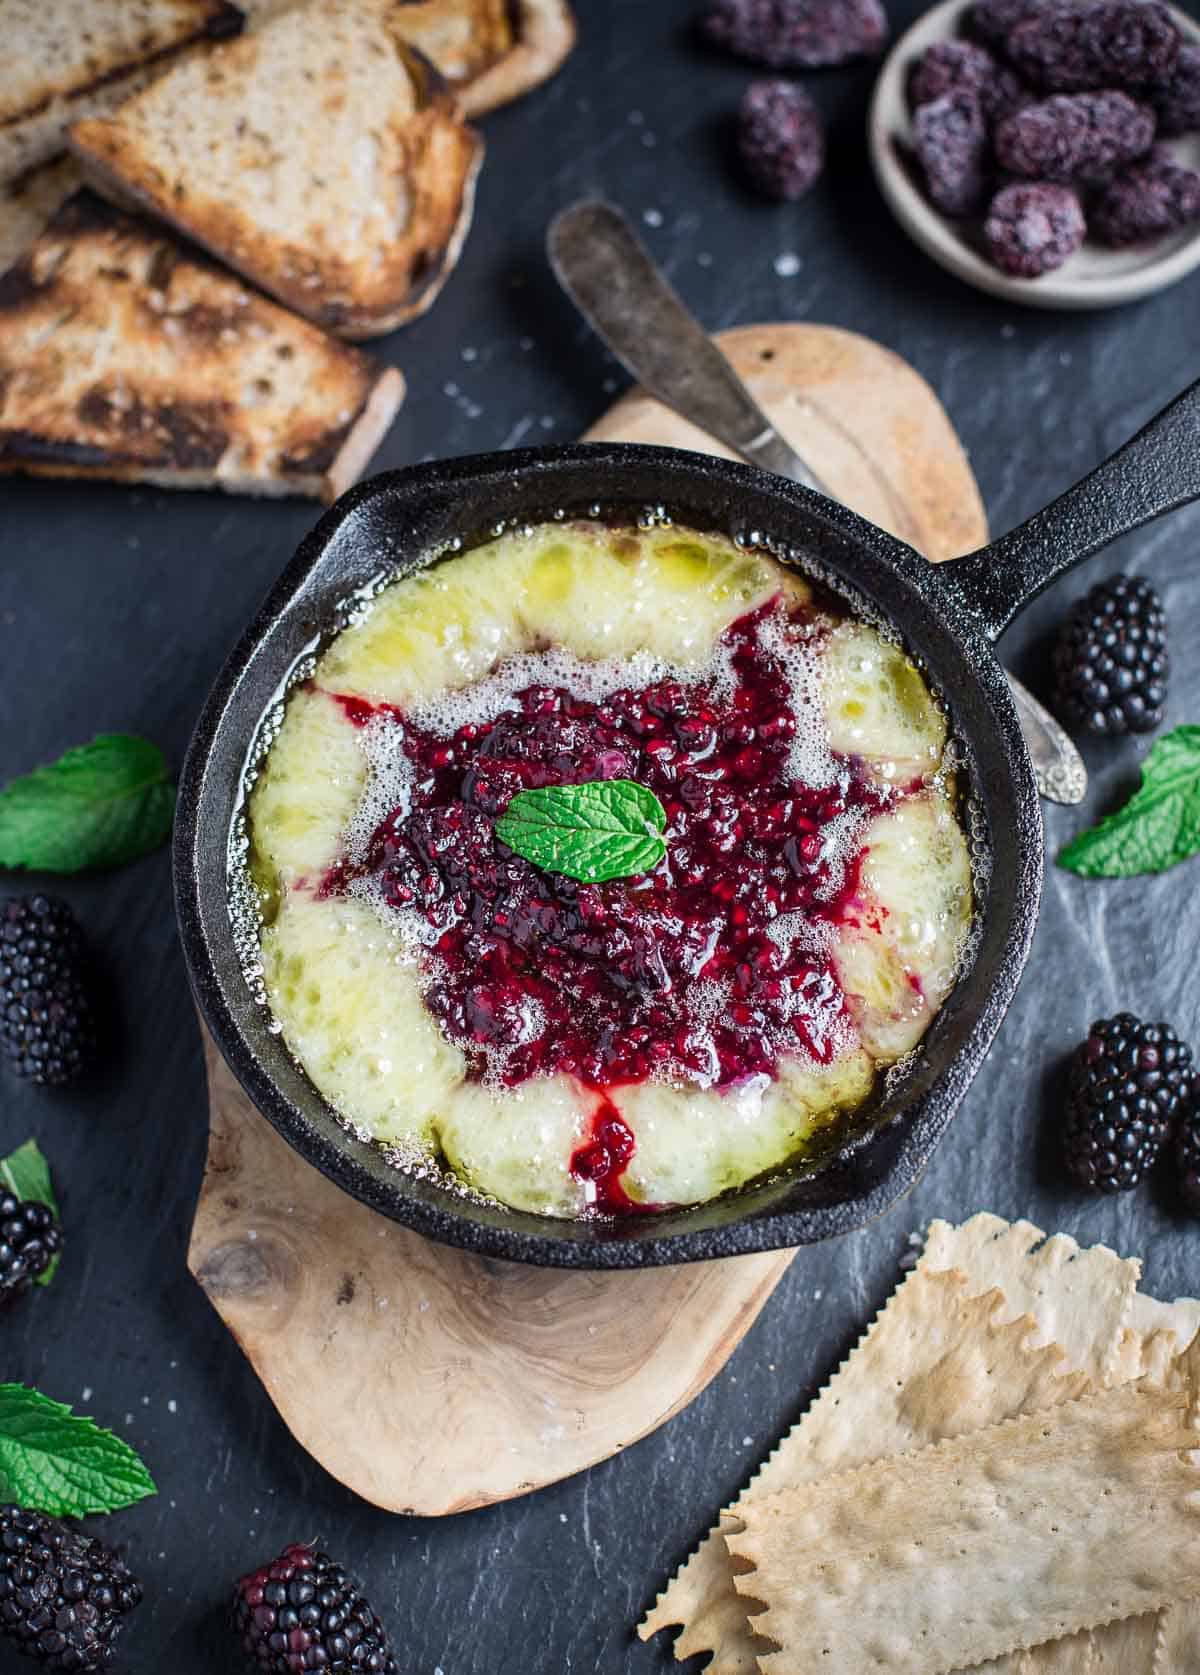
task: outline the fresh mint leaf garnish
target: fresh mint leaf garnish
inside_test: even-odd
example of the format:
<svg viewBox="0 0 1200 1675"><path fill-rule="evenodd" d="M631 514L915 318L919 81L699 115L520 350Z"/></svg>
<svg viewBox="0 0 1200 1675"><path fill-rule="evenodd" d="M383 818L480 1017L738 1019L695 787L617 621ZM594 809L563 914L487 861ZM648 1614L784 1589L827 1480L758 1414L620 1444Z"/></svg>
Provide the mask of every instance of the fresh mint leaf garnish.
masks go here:
<svg viewBox="0 0 1200 1675"><path fill-rule="evenodd" d="M1131 799L1120 809L1074 839L1058 855L1058 865L1086 877L1125 877L1162 872L1200 852L1200 725L1180 726L1157 740L1143 766L1141 785Z"/></svg>
<svg viewBox="0 0 1200 1675"><path fill-rule="evenodd" d="M109 734L71 750L55 761L11 782L0 791L0 867L62 873L117 866L157 849L170 836L176 795L161 751L152 743L135 735Z"/></svg>
<svg viewBox="0 0 1200 1675"><path fill-rule="evenodd" d="M44 1204L58 1217L59 1213L53 1190L48 1162L34 1140L30 1139L10 1155L0 1160L0 1187L6 1188L22 1201ZM44 1287L51 1282L59 1265L60 1257L55 1255L44 1273L39 1276L35 1283Z"/></svg>
<svg viewBox="0 0 1200 1675"><path fill-rule="evenodd" d="M20 1384L0 1384L0 1500L54 1516L75 1518L117 1510L158 1492L145 1464L128 1445L90 1419L73 1414L70 1408Z"/></svg>
<svg viewBox="0 0 1200 1675"><path fill-rule="evenodd" d="M641 874L653 868L665 853L666 813L655 793L632 780L616 779L581 784L547 787L518 792L497 824L496 833L510 849L544 870L561 873L584 882L598 882Z"/></svg>

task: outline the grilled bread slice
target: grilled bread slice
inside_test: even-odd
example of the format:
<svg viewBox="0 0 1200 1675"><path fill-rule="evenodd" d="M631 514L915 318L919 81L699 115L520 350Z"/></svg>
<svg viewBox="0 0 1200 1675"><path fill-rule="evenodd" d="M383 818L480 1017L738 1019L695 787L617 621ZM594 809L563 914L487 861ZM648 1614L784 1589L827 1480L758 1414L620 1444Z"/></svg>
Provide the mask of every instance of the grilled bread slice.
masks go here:
<svg viewBox="0 0 1200 1675"><path fill-rule="evenodd" d="M66 128L73 121L111 109L157 73L174 53L198 41L240 30L243 15L224 0L0 0L0 39L3 43L3 69L0 73L0 182L10 181L64 150Z"/></svg>
<svg viewBox="0 0 1200 1675"><path fill-rule="evenodd" d="M575 31L571 10L562 0L440 0L412 0L399 21L408 39L434 63L457 93L467 116L479 116L521 96L556 73L574 45Z"/></svg>
<svg viewBox="0 0 1200 1675"><path fill-rule="evenodd" d="M410 0L396 16L396 26L437 68L457 94L464 113L473 118L515 100L552 76L561 66L575 42L575 26L568 0ZM297 4L299 0L239 0L252 26Z"/></svg>
<svg viewBox="0 0 1200 1675"><path fill-rule="evenodd" d="M0 277L0 472L105 478L271 495L303 494L331 500L351 484L365 467L403 398L402 377L269 301L158 226L118 210L86 190L72 196L16 265Z"/></svg>
<svg viewBox="0 0 1200 1675"><path fill-rule="evenodd" d="M182 61L110 116L83 122L71 129L71 146L100 188L156 212L295 310L346 337L369 337L391 329L427 309L454 264L470 220L481 141L461 120L455 100L436 71L405 39L397 19L410 8L403 0L317 0L270 18L261 29Z"/></svg>
<svg viewBox="0 0 1200 1675"><path fill-rule="evenodd" d="M29 246L60 207L82 184L82 173L75 159L63 156L29 171L17 180L0 187L0 274L8 269Z"/></svg>
<svg viewBox="0 0 1200 1675"><path fill-rule="evenodd" d="M514 0L514 42L501 58L471 71L462 84L461 101L468 116L479 115L516 100L557 73L576 43L576 29L573 14L566 0Z"/></svg>

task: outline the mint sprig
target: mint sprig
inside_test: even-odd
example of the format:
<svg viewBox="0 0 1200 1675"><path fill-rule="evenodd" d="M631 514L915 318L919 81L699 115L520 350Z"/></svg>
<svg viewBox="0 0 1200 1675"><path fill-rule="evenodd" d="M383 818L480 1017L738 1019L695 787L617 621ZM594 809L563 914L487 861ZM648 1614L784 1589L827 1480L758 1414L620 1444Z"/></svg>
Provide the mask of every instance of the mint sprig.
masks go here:
<svg viewBox="0 0 1200 1675"><path fill-rule="evenodd" d="M59 759L9 783L0 793L0 867L64 873L121 865L156 849L170 836L176 797L162 752L152 742L130 734L108 734L67 752Z"/></svg>
<svg viewBox="0 0 1200 1675"><path fill-rule="evenodd" d="M88 1418L76 1415L68 1407L20 1384L0 1384L0 1499L57 1517L79 1517L118 1510L157 1493L157 1487L141 1459L126 1443Z"/></svg>
<svg viewBox="0 0 1200 1675"><path fill-rule="evenodd" d="M4 1187L23 1201L40 1203L52 1210L57 1218L59 1212L55 1197L48 1163L34 1140L30 1139L10 1155L0 1160L0 1187ZM50 1284L58 1268L60 1257L56 1255L35 1283L41 1287Z"/></svg>
<svg viewBox="0 0 1200 1675"><path fill-rule="evenodd" d="M1143 766L1140 788L1122 808L1067 844L1057 857L1059 865L1084 877L1124 877L1160 873L1200 852L1200 725L1181 726L1157 740Z"/></svg>
<svg viewBox="0 0 1200 1675"><path fill-rule="evenodd" d="M497 824L496 833L510 849L544 870L561 873L584 882L598 882L645 873L665 855L666 814L659 799L647 788L631 780L614 779L581 784L547 787L518 792Z"/></svg>

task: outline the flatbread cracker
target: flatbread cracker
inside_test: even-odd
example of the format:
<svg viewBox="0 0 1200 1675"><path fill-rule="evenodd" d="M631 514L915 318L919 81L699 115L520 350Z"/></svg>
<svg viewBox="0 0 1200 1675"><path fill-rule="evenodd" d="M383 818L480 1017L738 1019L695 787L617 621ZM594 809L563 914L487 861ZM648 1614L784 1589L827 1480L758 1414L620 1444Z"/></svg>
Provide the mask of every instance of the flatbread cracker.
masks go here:
<svg viewBox="0 0 1200 1675"><path fill-rule="evenodd" d="M728 1551L721 1537L726 1527L736 1529L743 1504L904 1447L913 1448L937 1440L943 1431L910 1431L905 1442L894 1429L883 1434L875 1427L881 1368L888 1382L903 1374L919 1377L947 1352L944 1339L926 1336L948 1324L938 1320L939 1295L924 1284L931 1272L956 1273L955 1294L971 1298L1000 1286L1006 1298L1002 1312L988 1314L990 1326L1027 1314L1034 1318L1038 1340L1049 1345L1060 1332L1077 1351L1077 1364L1054 1362L1058 1372L1079 1372L1099 1383L1134 1295L1139 1267L1101 1246L1085 1251L1063 1235L1050 1240L1036 1227L981 1213L959 1227L934 1222L918 1268L900 1285L855 1349L717 1527L706 1536L638 1627L642 1640L667 1627L683 1625L673 1649L678 1661L708 1651L714 1655L706 1675L758 1675L759 1643L750 1624L747 1604L735 1590ZM1019 1410L1002 1389L997 1406L981 1407L976 1427ZM987 1675L1016 1675L1006 1662ZM1026 1333L1018 1340L1022 1360L1030 1353ZM954 1323L960 1330L968 1323L957 1316ZM1090 1336L1079 1321L1093 1323ZM901 1372L891 1370L893 1352Z"/></svg>
<svg viewBox="0 0 1200 1675"><path fill-rule="evenodd" d="M1140 1675L1147 1669L1154 1675L1194 1675L1200 1668L1200 1600L1193 1599L1172 1605L1157 1617L1152 1660L1134 1662L1130 1656L1123 1665L1114 1661L1111 1667L1125 1675ZM1200 1302L1188 1298L1165 1305L1140 1296L1136 1300L1132 1323L1149 1325L1148 1342L1157 1347L1163 1338L1182 1340L1194 1349L1200 1329ZM1188 1422L1193 1431L1200 1432L1200 1390L1194 1393Z"/></svg>
<svg viewBox="0 0 1200 1675"><path fill-rule="evenodd" d="M1011 1668L1015 1675L1096 1675L1094 1638L1090 1630L1080 1634L1050 1642L1035 1648L1014 1653L1004 1659L977 1666L974 1675L979 1675L979 1669L990 1671L997 1667ZM1126 1675L1134 1675L1131 1669Z"/></svg>
<svg viewBox="0 0 1200 1675"><path fill-rule="evenodd" d="M1092 1667L1088 1675L1150 1675L1152 1667L1160 1617L1159 1613L1145 1613L1108 1624L1092 1631Z"/></svg>
<svg viewBox="0 0 1200 1675"><path fill-rule="evenodd" d="M1187 1298L1168 1304L1135 1292L1118 1335L1105 1382L1112 1386L1146 1380L1160 1385L1169 1379L1178 1356L1192 1341L1200 1324L1200 1304ZM1064 1641L1051 1643L1021 1654L1021 1668L1017 1671L1008 1659L987 1667L987 1675L1060 1675L1062 1668L1072 1669L1071 1658L1090 1675L1154 1675L1153 1658L1161 1615L1153 1613ZM1178 1613L1198 1610L1192 1602L1168 1608L1163 1617ZM1157 1675L1184 1675L1185 1665L1176 1669L1166 1665Z"/></svg>
<svg viewBox="0 0 1200 1675"><path fill-rule="evenodd" d="M1174 1605L1158 1616L1152 1665L1153 1675L1195 1675L1200 1668L1200 1602L1192 1600ZM1125 1675L1125 1667L1114 1664L1113 1669L1121 1668L1121 1675Z"/></svg>
<svg viewBox="0 0 1200 1675"><path fill-rule="evenodd" d="M1029 1222L1008 1223L993 1215L979 1214L957 1228L936 1220L930 1227L922 1263L933 1268L955 1266L1003 1290L1013 1314L1033 1314L1045 1341L1059 1344L1071 1369L1085 1372L1096 1386L1109 1381L1118 1337L1130 1314L1142 1265L1135 1259L1123 1259L1103 1245L1084 1248L1062 1233L1047 1237Z"/></svg>
<svg viewBox="0 0 1200 1675"><path fill-rule="evenodd" d="M755 1627L783 1649L760 1657L764 1675L879 1675L936 1675L1171 1603L1200 1591L1200 1468L1189 1421L1196 1402L1200 1346L1179 1359L1180 1388L1124 1387L1093 1392L1043 1415L1035 1413L924 1450L769 1497L743 1509L745 1532L726 1537L731 1553L754 1567L734 1580L740 1592L767 1604Z"/></svg>

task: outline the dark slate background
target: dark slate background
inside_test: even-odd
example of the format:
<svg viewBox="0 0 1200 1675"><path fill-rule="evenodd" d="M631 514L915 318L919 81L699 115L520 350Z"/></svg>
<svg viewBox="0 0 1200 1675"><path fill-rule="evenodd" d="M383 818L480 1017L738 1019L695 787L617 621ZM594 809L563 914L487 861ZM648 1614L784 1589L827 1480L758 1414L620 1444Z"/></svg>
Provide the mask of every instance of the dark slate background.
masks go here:
<svg viewBox="0 0 1200 1675"><path fill-rule="evenodd" d="M148 1590L122 1666L159 1675L212 1675L235 1667L222 1613L230 1578L291 1540L319 1537L363 1571L411 1675L666 1669L669 1644L638 1645L630 1630L667 1576L828 1375L890 1289L911 1231L935 1215L958 1219L984 1207L1144 1255L1146 1287L1164 1298L1200 1288L1200 1234L1177 1215L1167 1181L1118 1202L1089 1203L1069 1191L1055 1164L1056 1070L1092 1017L1126 1005L1198 1037L1196 872L1185 868L1152 882L1088 883L1053 871L1030 970L990 1057L921 1186L881 1224L838 1244L803 1252L727 1369L684 1414L622 1456L534 1497L440 1522L389 1517L359 1502L299 1450L183 1264L206 1138L204 1079L162 854L113 875L63 883L106 962L121 1019L105 1071L88 1089L58 1096L4 1081L0 1141L5 1151L35 1133L54 1163L71 1246L59 1279L0 1325L0 1378L28 1381L110 1423L144 1453L162 1486L159 1498L109 1520L104 1533L127 1542ZM729 117L750 72L702 52L688 34L692 0L581 0L582 45L554 84L485 123L490 153L466 255L431 316L379 346L405 370L411 392L378 465L576 436L608 403L623 380L557 292L542 257L543 230L558 207L600 191L632 215L685 298L709 326L804 318L867 332L908 358L936 387L965 440L997 531L1029 514L1123 439L1200 370L1200 274L1140 306L1086 316L1025 311L977 295L934 268L896 229L869 176L863 132L870 68L808 78L832 125L828 177L799 207L773 208L745 195L728 157ZM105 728L146 732L179 761L204 693L231 642L316 516L314 507L119 488L5 481L0 489L0 777L16 774ZM1123 565L1151 575L1165 595L1174 634L1170 724L1200 720L1200 513L1181 513L1111 550L1030 610L1010 635L1005 654L1034 689L1045 693L1049 639L1063 606L1089 582ZM1046 809L1052 848L1132 787L1144 744L1089 747L1094 790L1084 811ZM921 8L892 1L897 26ZM28 1666L0 1651L0 1670Z"/></svg>

